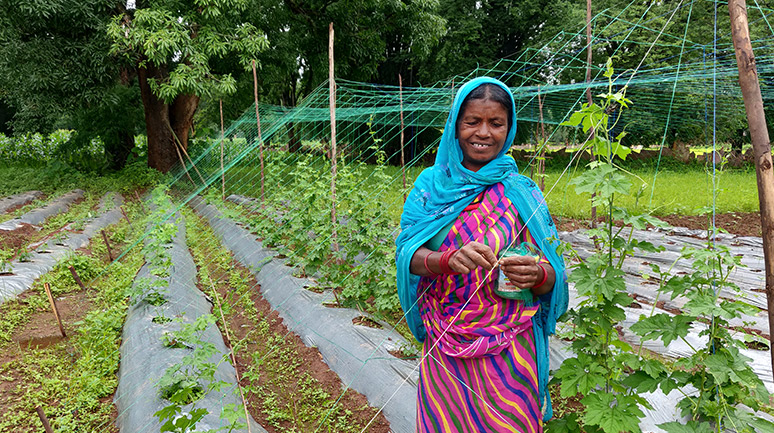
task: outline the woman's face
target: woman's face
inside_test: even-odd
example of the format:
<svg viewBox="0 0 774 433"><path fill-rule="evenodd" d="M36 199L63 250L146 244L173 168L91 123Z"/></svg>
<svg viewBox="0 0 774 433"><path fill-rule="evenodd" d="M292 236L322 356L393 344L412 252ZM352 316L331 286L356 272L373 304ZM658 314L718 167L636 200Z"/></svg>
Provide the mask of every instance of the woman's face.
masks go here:
<svg viewBox="0 0 774 433"><path fill-rule="evenodd" d="M498 102L492 100L473 99L468 102L466 107L457 122L457 136L463 155L462 165L472 171L477 171L497 156L502 149L508 133L508 114L505 108Z"/></svg>

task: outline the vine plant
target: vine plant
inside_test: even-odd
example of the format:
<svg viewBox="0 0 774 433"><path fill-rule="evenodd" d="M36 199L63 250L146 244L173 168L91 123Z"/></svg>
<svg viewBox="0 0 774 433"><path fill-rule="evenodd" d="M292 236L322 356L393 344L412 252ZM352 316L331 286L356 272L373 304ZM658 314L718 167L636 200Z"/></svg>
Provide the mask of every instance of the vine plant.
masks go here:
<svg viewBox="0 0 774 433"><path fill-rule="evenodd" d="M616 205L615 197L629 194L632 186L622 169L615 164L616 158L625 159L630 150L620 144L625 132L612 136L612 131L616 125L609 123L609 112L616 108L625 109L632 103L625 95L626 87L614 93L612 86L613 64L608 60L605 76L609 79L608 92L599 95L601 104L585 104L562 125L581 126L586 134L594 133L582 151L589 150L598 158L587 165L589 169L572 181L577 193L592 193L592 205L604 208L607 214L605 224L588 232L596 247L590 256L574 265L568 280L574 283L581 300L577 308L570 310L567 315L574 328L572 347L575 356L565 360L553 377L561 382L560 393L562 397L581 396L582 412L553 420L548 426L549 432L570 431L579 432L582 424L584 432L640 432L639 421L644 414L639 406L650 408L649 403L637 393L631 382L631 373L640 369L664 370L658 361L641 360L632 354L631 346L621 338L618 329L625 318L624 308L633 302L626 291L622 267L624 259L637 251L655 252L660 250L650 243L637 240L632 236L634 228L643 229L647 224L664 225L660 221L647 214L634 214ZM622 221L621 227L616 227L613 221Z"/></svg>
<svg viewBox="0 0 774 433"><path fill-rule="evenodd" d="M588 232L595 241L595 250L591 256L573 266L570 278L582 299L577 308L567 313L576 333L572 346L575 355L564 362L554 376L560 383L561 397L581 396L582 412L552 420L547 427L548 432L640 432L639 422L643 415L641 407L651 407L638 393L660 390L667 394L676 389L685 397L677 404L687 422L668 422L658 426L670 433L719 433L728 427L736 432L772 431L774 424L754 414L770 402L770 396L762 382L749 366L750 359L740 353L752 336L732 328L730 320L741 319L743 314L754 315L759 311L747 303L729 299L743 297L740 288L728 280L732 271L741 265L741 259L732 255L726 247L710 243L706 249L683 248L676 262L665 271L651 263L655 279L659 281L659 295L669 295L672 300L683 298L685 313L676 315L662 313L643 316L630 329L642 339L636 351L621 338L617 329L625 317L624 308L633 302L625 290L622 267L624 259L636 250L653 253L663 249L633 238L633 229L645 229L647 225L664 226L662 222L646 214L634 215L615 205L615 196L629 193L631 184L614 158L624 159L631 151L620 144L625 131L612 138L608 114L614 108L626 109L631 102L625 95L626 88L612 92L613 65L609 59L605 75L609 81L608 92L600 95L601 105L585 104L564 125L581 126L586 134L594 128L595 136L589 140L588 148L599 158L588 165L589 169L573 181L577 193L592 193L592 205L604 207L607 217L604 226ZM678 339L692 350L691 355L667 364L657 359L649 359L643 351L643 342L659 339L665 346ZM671 275L677 261L691 261L693 272L687 275ZM699 342L687 338L692 327L700 327ZM612 221L621 221L621 227L616 227Z"/></svg>

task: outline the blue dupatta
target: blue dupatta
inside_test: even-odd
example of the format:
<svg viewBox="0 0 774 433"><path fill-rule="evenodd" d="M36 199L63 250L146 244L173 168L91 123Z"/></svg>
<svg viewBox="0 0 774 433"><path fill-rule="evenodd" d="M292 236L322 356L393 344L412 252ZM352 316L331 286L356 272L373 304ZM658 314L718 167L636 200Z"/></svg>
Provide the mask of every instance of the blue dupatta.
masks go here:
<svg viewBox="0 0 774 433"><path fill-rule="evenodd" d="M543 253L555 270L556 280L553 290L540 298L541 308L532 320L535 339L538 374L539 400L544 408L544 422L553 416L548 387L548 336L554 333L557 319L566 311L568 303L566 272L563 257L556 252L559 242L557 232L541 191L532 180L519 174L515 161L506 154L514 140L516 129L515 105L509 88L497 79L481 77L470 81L459 89L445 125L434 165L422 171L407 199L401 220L401 232L396 241L397 284L399 297L409 327L418 341L423 342L427 334L420 316L417 289L420 277L410 273L410 263L414 253L440 230L450 224L475 197L489 186L501 182L505 185L505 194L514 205ZM512 101L512 122L503 148L496 157L477 172L470 171L462 165L463 155L456 136L456 123L462 103L469 93L479 86L487 83L497 85L506 90Z"/></svg>

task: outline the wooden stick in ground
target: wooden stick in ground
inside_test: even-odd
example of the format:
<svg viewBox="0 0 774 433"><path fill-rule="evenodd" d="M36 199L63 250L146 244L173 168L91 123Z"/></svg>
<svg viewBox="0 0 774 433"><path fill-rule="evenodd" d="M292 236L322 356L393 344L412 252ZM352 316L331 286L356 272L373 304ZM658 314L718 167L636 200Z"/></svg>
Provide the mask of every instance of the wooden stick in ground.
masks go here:
<svg viewBox="0 0 774 433"><path fill-rule="evenodd" d="M36 411L43 426L46 432L47 433L54 433L54 431L51 426L43 410L40 406L36 406Z"/></svg>
<svg viewBox="0 0 774 433"><path fill-rule="evenodd" d="M336 181L337 167L336 144L336 130L335 109L336 93L334 74L334 32L332 21L329 25L329 44L328 48L329 56L329 83L330 105L331 135L331 201L332 235L331 235L333 251L338 253L336 213Z"/></svg>
<svg viewBox="0 0 774 433"><path fill-rule="evenodd" d="M142 209L145 214L147 211L144 205L144 203L140 197L137 191L135 189L134 193L136 197L136 198L140 204Z"/></svg>
<svg viewBox="0 0 774 433"><path fill-rule="evenodd" d="M73 278L77 284L82 288L80 289L84 289L86 288L84 284L77 273L74 267L69 265L69 269Z"/></svg>
<svg viewBox="0 0 774 433"><path fill-rule="evenodd" d="M261 207L264 208L264 165L263 144L262 140L260 118L258 104L258 90L256 66L255 60L252 60L252 65L254 80L254 92L255 108L257 127L257 131L259 146L260 174L260 189Z"/></svg>
<svg viewBox="0 0 774 433"><path fill-rule="evenodd" d="M762 238L765 267L765 286L768 310L769 328L774 330L774 174L772 163L771 147L765 117L756 64L751 44L747 16L746 4L744 0L729 0L728 5L731 23L732 36L739 72L739 79L749 126L755 161L762 231ZM771 352L772 373L774 371L774 348ZM774 333L770 333L770 347L774 347Z"/></svg>
<svg viewBox="0 0 774 433"><path fill-rule="evenodd" d="M181 154L179 147L175 144L175 149L178 156L180 162L183 168L187 178L188 178L192 185L196 185L194 181L190 175L188 168ZM172 130L171 126L169 130ZM173 134L174 136L174 132L173 130Z"/></svg>
<svg viewBox="0 0 774 433"><path fill-rule="evenodd" d="M130 219L129 221L128 215L127 215L123 206L120 206L120 209L123 215L127 222L127 223L131 224Z"/></svg>
<svg viewBox="0 0 774 433"><path fill-rule="evenodd" d="M53 311L59 327L62 337L67 337L66 333L64 329L63 325L56 306L55 300L50 289L49 283L44 283L44 288L50 302L51 307Z"/></svg>
<svg viewBox="0 0 774 433"><path fill-rule="evenodd" d="M400 136L401 158L401 164L403 183L403 190L404 204L407 199L407 192L405 167L404 148L404 121L403 110L402 87L402 78L400 74L398 74L399 82L400 113L400 119L401 125Z"/></svg>
<svg viewBox="0 0 774 433"><path fill-rule="evenodd" d="M104 230L101 230L101 233L104 241L107 248L108 256L111 263L113 261L113 257L111 248L108 241L107 236Z"/></svg>
<svg viewBox="0 0 774 433"><path fill-rule="evenodd" d="M222 98L219 101L220 114L221 132L220 155L221 176L222 180L222 199L225 200L225 183L224 160L224 128L223 109Z"/></svg>
<svg viewBox="0 0 774 433"><path fill-rule="evenodd" d="M587 102L589 106L593 103L590 87L591 75L591 65L593 56L592 47L591 28L590 24L591 18L591 14L592 0L587 0L586 23L587 52L586 67L586 73L585 80L587 84L586 92ZM590 228L596 228L597 211L596 206L592 206L591 211L591 219ZM590 130L590 139L593 139L595 133L593 125ZM592 149L591 156L592 161L595 159L594 154ZM592 201L595 195L592 192Z"/></svg>

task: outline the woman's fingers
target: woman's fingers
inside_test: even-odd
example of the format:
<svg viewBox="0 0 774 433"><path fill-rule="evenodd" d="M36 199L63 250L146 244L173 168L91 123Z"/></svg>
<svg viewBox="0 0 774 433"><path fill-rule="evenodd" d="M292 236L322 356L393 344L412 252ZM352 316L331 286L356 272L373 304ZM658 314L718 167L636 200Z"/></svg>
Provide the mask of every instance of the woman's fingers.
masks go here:
<svg viewBox="0 0 774 433"><path fill-rule="evenodd" d="M501 259L500 264L501 270L509 280L513 284L520 287L531 287L542 278L542 271L538 265L534 257L530 256L512 256Z"/></svg>
<svg viewBox="0 0 774 433"><path fill-rule="evenodd" d="M481 243L476 242L472 242L459 249L449 261L449 266L457 272L466 273L470 272L476 268L480 267L486 269L491 269L497 261L496 257L490 247Z"/></svg>

